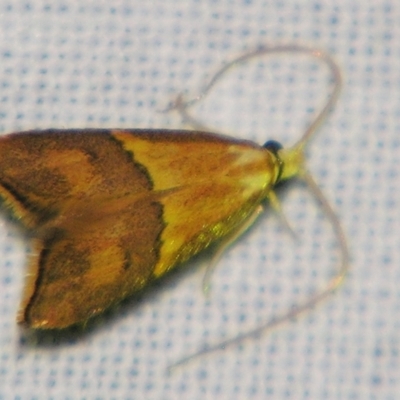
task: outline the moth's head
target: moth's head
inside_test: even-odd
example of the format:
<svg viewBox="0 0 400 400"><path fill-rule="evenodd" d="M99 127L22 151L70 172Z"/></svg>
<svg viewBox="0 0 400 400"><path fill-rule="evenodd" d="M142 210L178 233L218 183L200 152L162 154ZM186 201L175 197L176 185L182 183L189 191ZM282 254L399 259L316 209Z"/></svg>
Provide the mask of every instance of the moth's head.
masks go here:
<svg viewBox="0 0 400 400"><path fill-rule="evenodd" d="M282 149L278 151L278 156L283 164L282 172L279 180L285 180L301 175L304 169L304 157L303 146L298 146L287 149L282 148Z"/></svg>
<svg viewBox="0 0 400 400"><path fill-rule="evenodd" d="M276 183L300 175L303 169L304 162L304 158L303 145L302 143L286 150L278 141L270 140L262 146L267 149L276 156L281 164L281 170L278 179Z"/></svg>

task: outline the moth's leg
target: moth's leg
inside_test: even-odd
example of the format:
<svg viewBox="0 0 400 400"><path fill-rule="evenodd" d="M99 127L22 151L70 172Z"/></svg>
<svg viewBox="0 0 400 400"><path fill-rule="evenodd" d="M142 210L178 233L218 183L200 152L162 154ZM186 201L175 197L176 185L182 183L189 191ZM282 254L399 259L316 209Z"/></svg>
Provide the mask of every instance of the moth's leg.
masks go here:
<svg viewBox="0 0 400 400"><path fill-rule="evenodd" d="M296 232L294 230L287 219L284 213L280 202L275 192L274 191L270 191L268 195L268 199L271 206L274 211L278 214L286 229L290 232L294 239L298 240L298 236Z"/></svg>

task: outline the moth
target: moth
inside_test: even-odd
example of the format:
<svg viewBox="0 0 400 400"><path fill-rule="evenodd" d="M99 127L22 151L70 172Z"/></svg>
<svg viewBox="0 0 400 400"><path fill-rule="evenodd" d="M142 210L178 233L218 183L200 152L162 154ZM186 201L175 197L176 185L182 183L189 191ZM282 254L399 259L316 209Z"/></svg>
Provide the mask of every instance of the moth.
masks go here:
<svg viewBox="0 0 400 400"><path fill-rule="evenodd" d="M98 129L29 131L10 134L0 138L0 194L5 206L33 236L35 250L29 260L28 276L18 321L36 329L60 329L84 322L122 300L143 290L151 282L215 243L222 245L239 235L258 212L260 206L266 199L279 208L274 189L278 183L300 175L311 181L304 167L303 147L331 108L337 96L337 87L327 104L303 138L293 148L285 149L273 140L262 146L252 142L196 130L102 130ZM326 61L336 75L337 71L327 55L304 48L283 46L258 50L233 61L228 67L260 54L276 52L301 51ZM342 242L343 262L337 280L324 293L328 293L338 285L346 270L346 248ZM188 103L176 107L185 115ZM334 228L341 229L332 216ZM215 83L215 77L207 89Z"/></svg>

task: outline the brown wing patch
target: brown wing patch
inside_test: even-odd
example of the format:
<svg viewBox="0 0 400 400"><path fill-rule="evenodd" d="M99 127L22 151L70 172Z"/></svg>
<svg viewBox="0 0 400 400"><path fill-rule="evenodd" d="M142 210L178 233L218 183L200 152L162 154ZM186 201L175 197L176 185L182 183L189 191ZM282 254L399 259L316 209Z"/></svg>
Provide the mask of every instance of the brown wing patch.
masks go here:
<svg viewBox="0 0 400 400"><path fill-rule="evenodd" d="M83 202L97 198L120 197L128 194L145 192L152 190L152 183L145 168L136 164L129 153L124 150L108 131L93 130L89 131L55 131L36 131L8 135L0 139L0 195L18 218L29 227L35 228L56 216L68 201Z"/></svg>
<svg viewBox="0 0 400 400"><path fill-rule="evenodd" d="M37 328L61 328L84 321L143 288L152 276L153 269L159 256L160 236L163 228L162 217L162 207L159 203L139 200L122 212L97 224L88 224L83 231L71 231L60 226L47 232L48 236L43 242L38 256L33 258L29 269L39 271L33 287L26 290L30 297L25 299L24 309L20 316L20 321Z"/></svg>

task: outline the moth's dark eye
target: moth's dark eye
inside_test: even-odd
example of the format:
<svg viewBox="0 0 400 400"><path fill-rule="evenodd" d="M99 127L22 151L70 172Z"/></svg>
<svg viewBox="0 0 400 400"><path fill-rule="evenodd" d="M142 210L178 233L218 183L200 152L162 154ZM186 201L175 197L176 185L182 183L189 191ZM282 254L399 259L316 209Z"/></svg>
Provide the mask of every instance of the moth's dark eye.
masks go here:
<svg viewBox="0 0 400 400"><path fill-rule="evenodd" d="M262 146L265 148L270 151L274 154L278 154L276 153L284 147L278 142L274 140L269 140Z"/></svg>

